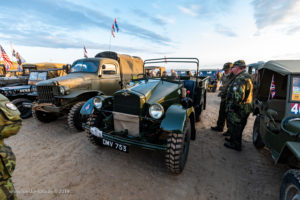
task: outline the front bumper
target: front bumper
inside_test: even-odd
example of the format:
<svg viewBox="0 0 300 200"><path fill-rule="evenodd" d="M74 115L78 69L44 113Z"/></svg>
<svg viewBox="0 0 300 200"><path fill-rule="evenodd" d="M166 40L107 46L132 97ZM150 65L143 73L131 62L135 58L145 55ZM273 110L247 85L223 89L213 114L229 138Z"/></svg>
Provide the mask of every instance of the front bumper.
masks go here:
<svg viewBox="0 0 300 200"><path fill-rule="evenodd" d="M137 146L141 148L152 150L166 151L167 149L167 145L160 145L147 142L136 139L136 137L131 136L127 136L123 137L115 134L120 134L118 133L113 131L108 133L100 131L98 128L94 127L89 127L86 125L84 125L84 128L89 130L93 135L99 138L99 140L104 138L105 139L115 142L128 145ZM91 130L92 129L99 131L97 134L93 134Z"/></svg>
<svg viewBox="0 0 300 200"><path fill-rule="evenodd" d="M39 104L35 103L32 105L32 109L35 110L40 110L38 111L57 113L61 112L64 109L61 107L59 107L51 103L41 103Z"/></svg>

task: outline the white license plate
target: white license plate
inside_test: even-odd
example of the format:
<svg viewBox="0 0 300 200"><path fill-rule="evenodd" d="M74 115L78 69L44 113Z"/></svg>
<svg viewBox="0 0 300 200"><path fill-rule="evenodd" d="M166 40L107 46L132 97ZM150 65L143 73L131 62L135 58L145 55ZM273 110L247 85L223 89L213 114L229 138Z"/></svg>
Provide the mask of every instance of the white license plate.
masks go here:
<svg viewBox="0 0 300 200"><path fill-rule="evenodd" d="M107 146L123 152L128 152L128 146L126 145L111 141L103 138L102 140L102 144L105 146Z"/></svg>

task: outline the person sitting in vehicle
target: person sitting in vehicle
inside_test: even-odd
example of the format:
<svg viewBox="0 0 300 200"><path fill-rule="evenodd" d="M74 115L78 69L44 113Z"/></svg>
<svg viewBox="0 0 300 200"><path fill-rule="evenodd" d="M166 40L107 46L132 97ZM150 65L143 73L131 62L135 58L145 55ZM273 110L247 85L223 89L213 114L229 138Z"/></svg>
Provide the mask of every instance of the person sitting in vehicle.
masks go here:
<svg viewBox="0 0 300 200"><path fill-rule="evenodd" d="M168 76L166 71L163 71L162 78L167 78L167 76Z"/></svg>

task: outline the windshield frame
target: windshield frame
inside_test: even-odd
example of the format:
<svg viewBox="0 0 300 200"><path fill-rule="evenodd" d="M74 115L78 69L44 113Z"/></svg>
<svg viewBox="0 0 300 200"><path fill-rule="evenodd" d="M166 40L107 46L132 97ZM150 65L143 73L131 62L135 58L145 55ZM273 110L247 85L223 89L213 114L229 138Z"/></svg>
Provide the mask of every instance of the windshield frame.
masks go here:
<svg viewBox="0 0 300 200"><path fill-rule="evenodd" d="M79 61L75 61L71 66L70 69L70 73L93 73L98 74L99 70L100 62L99 60L77 60ZM83 67L84 62L85 63L91 63L95 64L94 67L95 67L96 65L97 69L96 71L82 71ZM71 71L73 70L73 66L74 68L78 63L78 65L81 64L81 70L79 71ZM87 67L88 69L88 66Z"/></svg>

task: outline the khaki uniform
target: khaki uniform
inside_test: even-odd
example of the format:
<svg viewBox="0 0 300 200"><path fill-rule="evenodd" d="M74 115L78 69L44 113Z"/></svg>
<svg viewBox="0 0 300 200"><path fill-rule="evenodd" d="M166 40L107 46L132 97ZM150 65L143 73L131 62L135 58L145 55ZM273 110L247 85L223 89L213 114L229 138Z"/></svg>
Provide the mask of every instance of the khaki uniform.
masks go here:
<svg viewBox="0 0 300 200"><path fill-rule="evenodd" d="M1 158L0 167L0 200L13 200L17 199L11 177L16 165L16 160L15 156L10 147L4 144L4 139L16 134L19 130L21 126L21 121L20 114L16 107L5 97L2 95L0 95L0 160Z"/></svg>

